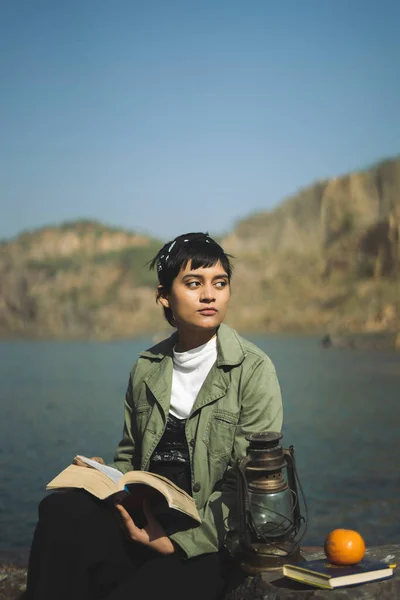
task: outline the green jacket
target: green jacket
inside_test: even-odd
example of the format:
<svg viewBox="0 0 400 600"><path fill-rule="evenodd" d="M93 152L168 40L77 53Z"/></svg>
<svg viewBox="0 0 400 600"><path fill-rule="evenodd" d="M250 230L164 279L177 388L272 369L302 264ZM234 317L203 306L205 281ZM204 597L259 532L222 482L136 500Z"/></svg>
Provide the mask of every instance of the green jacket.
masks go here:
<svg viewBox="0 0 400 600"><path fill-rule="evenodd" d="M236 331L222 323L217 332L217 360L211 369L199 393L186 424L185 430L190 456L192 479L192 492L203 523L185 531L168 532L172 540L179 545L187 557L218 551L224 543L228 527L228 518L230 511L234 511L236 500L234 485L226 475L229 467L246 454L247 442L244 437L251 432L280 431L282 424L282 405L280 389L273 364L265 353L253 344L239 336ZM172 350L176 342L176 332L170 337L141 354L131 372L125 403L125 419L123 437L116 451L114 459L116 468L124 472L134 469L148 470L151 456L164 432L170 404L173 365Z"/></svg>

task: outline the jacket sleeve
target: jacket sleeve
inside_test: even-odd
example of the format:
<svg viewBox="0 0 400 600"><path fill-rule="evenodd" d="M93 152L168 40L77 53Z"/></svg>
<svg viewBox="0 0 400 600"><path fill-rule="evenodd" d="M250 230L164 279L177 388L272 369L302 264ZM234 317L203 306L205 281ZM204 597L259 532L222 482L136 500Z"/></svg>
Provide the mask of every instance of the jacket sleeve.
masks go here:
<svg viewBox="0 0 400 600"><path fill-rule="evenodd" d="M251 433L270 431L280 432L282 427L282 403L280 387L274 366L268 356L255 363L242 387L241 411L236 433L230 462L222 482L219 482L203 508L199 512L202 522L199 526L187 530L176 532L170 535L171 540L180 547L188 559L200 554L216 552L222 547L225 541L226 535L235 519L235 511L237 502L235 477L232 477L231 467L235 464L236 460L245 456L248 443L244 437Z"/></svg>
<svg viewBox="0 0 400 600"><path fill-rule="evenodd" d="M136 441L137 436L135 427L136 427L135 419L132 419L133 405L133 390L132 381L134 372L132 372L129 381L125 397L124 410L124 416L123 437L119 443L114 455L114 461L113 466L123 473L125 473L134 469Z"/></svg>

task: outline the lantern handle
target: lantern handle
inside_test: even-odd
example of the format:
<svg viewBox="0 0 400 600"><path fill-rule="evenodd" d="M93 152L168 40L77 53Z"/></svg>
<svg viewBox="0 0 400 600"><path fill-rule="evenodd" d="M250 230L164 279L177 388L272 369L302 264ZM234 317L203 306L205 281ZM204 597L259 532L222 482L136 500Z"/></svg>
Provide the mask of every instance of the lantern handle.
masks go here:
<svg viewBox="0 0 400 600"><path fill-rule="evenodd" d="M302 485L298 476L295 457L295 450L292 444L288 449L284 449L284 453L287 465L287 474L289 487L293 490L296 496L296 503L294 509L295 522L298 531L300 530L302 521L304 524L304 528L300 537L299 542L302 540L306 533L308 524L308 509ZM300 499L297 488L299 488L304 507L305 516L303 517L300 512Z"/></svg>

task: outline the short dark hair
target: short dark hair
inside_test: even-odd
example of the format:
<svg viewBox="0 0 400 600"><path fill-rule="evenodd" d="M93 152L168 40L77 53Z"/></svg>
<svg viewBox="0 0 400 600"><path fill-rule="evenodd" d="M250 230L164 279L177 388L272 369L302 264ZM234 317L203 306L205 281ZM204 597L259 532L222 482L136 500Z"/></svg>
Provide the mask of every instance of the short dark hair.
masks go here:
<svg viewBox="0 0 400 600"><path fill-rule="evenodd" d="M157 294L157 302L163 293L169 293L174 280L182 269L186 268L187 264L191 262L192 268L197 269L203 267L210 267L216 265L219 261L227 274L230 283L233 269L230 259L232 256L226 253L220 245L206 233L197 232L185 234L178 236L164 245L150 263L150 269L157 269L158 280L163 291L159 290ZM175 325L171 309L164 307L164 316L171 326Z"/></svg>

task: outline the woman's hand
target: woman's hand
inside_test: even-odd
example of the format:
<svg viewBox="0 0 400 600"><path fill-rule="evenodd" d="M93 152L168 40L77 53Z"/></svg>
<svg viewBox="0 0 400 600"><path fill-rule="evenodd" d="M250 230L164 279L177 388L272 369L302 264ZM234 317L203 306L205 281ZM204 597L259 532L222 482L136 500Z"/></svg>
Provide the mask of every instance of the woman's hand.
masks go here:
<svg viewBox="0 0 400 600"><path fill-rule="evenodd" d="M129 537L133 541L138 542L153 549L162 554L166 555L173 554L175 551L174 545L165 533L163 528L154 516L145 499L143 502L143 509L147 522L146 526L142 529L137 527L130 515L120 503L115 505L120 514Z"/></svg>
<svg viewBox="0 0 400 600"><path fill-rule="evenodd" d="M85 467L89 468L89 465L82 461L77 457L75 457L72 462L72 464L83 467ZM99 463L104 465L105 464L104 460L100 457L92 457L91 460L93 460Z"/></svg>

